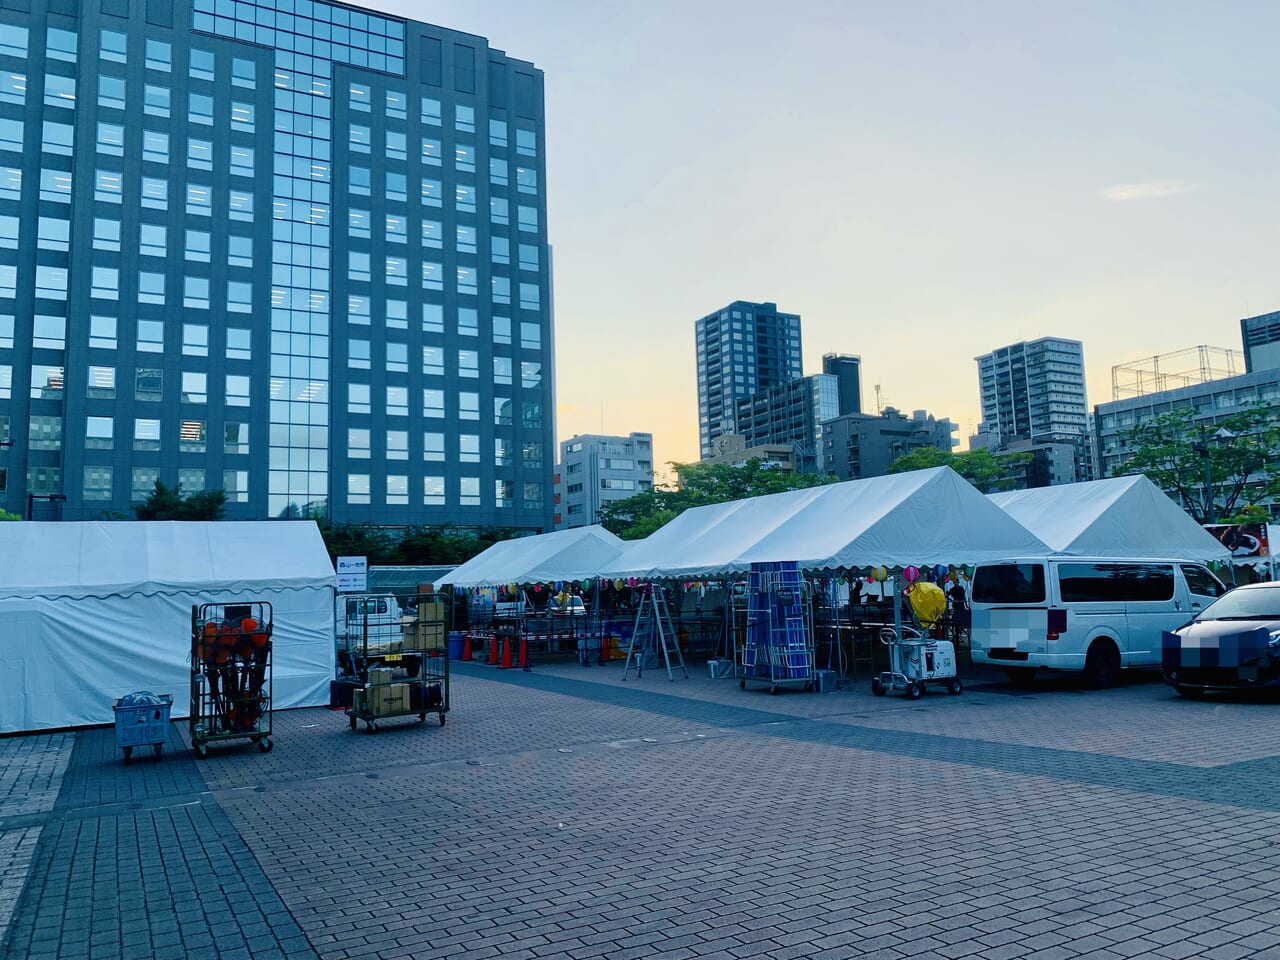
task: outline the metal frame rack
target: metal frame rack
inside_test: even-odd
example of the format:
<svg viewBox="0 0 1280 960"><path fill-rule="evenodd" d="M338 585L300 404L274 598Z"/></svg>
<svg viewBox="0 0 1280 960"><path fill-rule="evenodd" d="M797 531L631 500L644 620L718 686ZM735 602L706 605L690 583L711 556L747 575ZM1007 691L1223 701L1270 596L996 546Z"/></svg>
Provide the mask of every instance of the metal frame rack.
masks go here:
<svg viewBox="0 0 1280 960"><path fill-rule="evenodd" d="M346 710L351 729L355 730L359 721L365 721L369 733L376 733L381 721L416 715L421 724L429 713L436 713L442 727L450 707L449 686L449 664L444 644L443 623L418 623L413 625L415 629L405 631L396 651L378 655L381 666L367 668L363 686L354 691L352 706Z"/></svg>
<svg viewBox="0 0 1280 960"><path fill-rule="evenodd" d="M811 605L808 586L795 562L753 563L749 574L747 635L740 666L740 688L745 690L749 682L767 685L774 695L784 688L798 687L810 692L814 686L814 652Z"/></svg>
<svg viewBox="0 0 1280 960"><path fill-rule="evenodd" d="M207 758L209 742L249 739L264 753L272 750L272 648L273 612L269 602L253 601L236 603L209 603L192 607L191 652L191 700L189 726L192 744L198 758Z"/></svg>

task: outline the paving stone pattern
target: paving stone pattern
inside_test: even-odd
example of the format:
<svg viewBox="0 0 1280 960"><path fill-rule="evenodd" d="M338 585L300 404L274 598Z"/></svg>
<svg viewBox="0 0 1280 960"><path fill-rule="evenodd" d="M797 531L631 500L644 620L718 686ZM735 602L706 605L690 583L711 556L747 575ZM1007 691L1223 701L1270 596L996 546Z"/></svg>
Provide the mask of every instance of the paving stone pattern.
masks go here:
<svg viewBox="0 0 1280 960"><path fill-rule="evenodd" d="M1280 703L1183 703L1157 682L1094 693L1051 687L1028 693L990 683L960 697L873 698L862 687L829 695L751 692L690 667L691 679L668 683L661 673L621 682L619 666L501 671L469 664L456 669L448 722L390 721L374 736L328 710L292 711L275 717L276 750L263 756L249 744L214 747L209 761L194 761L176 724L164 760L120 764L109 729L62 735L65 773L32 761L31 782L61 780L56 804L0 808L0 843L38 848L1 957L431 958L983 958L1280 958L1280 750L1272 735ZM50 737L0 741L0 760L13 744L50 744Z"/></svg>

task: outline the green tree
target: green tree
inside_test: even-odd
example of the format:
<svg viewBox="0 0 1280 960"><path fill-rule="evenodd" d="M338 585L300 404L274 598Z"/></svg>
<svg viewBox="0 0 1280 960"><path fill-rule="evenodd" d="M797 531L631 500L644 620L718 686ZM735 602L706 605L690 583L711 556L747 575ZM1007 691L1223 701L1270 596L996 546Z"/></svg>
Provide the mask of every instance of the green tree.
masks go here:
<svg viewBox="0 0 1280 960"><path fill-rule="evenodd" d="M653 489L602 507L597 522L624 539L632 540L646 537L685 510L695 507L822 485L836 481L834 476L799 475L771 468L756 457L741 465L699 462L685 464L669 463L678 479L675 485L656 484Z"/></svg>
<svg viewBox="0 0 1280 960"><path fill-rule="evenodd" d="M1121 444L1133 453L1117 473L1143 473L1200 522L1246 522L1251 518L1265 518L1265 505L1280 496L1280 461L1275 456L1280 443L1280 412L1260 403L1215 420L1208 425L1196 420L1196 412L1191 406L1172 410L1120 433Z"/></svg>
<svg viewBox="0 0 1280 960"><path fill-rule="evenodd" d="M994 454L989 450L981 449L960 453L954 453L933 447L920 447L900 457L891 464L887 472L893 474L947 465L970 482L982 493L991 493L1012 489L1017 481L1016 467L1032 459L1032 454L1021 452Z"/></svg>
<svg viewBox="0 0 1280 960"><path fill-rule="evenodd" d="M19 521L23 519L22 514L12 513L8 512L2 508L0 508L0 522L9 521Z"/></svg>
<svg viewBox="0 0 1280 960"><path fill-rule="evenodd" d="M143 502L134 505L133 510L138 520L164 520L203 521L224 519L226 495L223 490L200 491L184 496L181 491L181 483L170 488L157 479L153 490Z"/></svg>
<svg viewBox="0 0 1280 960"><path fill-rule="evenodd" d="M365 556L370 565L389 563L395 546L394 538L387 530L371 523L347 523L333 524L323 519L316 519L317 524L331 559L336 562L338 556Z"/></svg>

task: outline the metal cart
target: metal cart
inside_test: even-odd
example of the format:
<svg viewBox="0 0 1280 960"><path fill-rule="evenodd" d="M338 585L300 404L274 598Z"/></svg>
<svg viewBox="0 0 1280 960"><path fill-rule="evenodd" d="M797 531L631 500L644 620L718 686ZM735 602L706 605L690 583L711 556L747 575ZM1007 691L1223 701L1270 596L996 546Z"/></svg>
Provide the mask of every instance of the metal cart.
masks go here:
<svg viewBox="0 0 1280 960"><path fill-rule="evenodd" d="M264 753L272 750L272 644L273 612L270 602L252 601L237 603L212 603L192 607L190 737L198 758L207 758L208 743L249 738Z"/></svg>
<svg viewBox="0 0 1280 960"><path fill-rule="evenodd" d="M444 624L418 622L404 632L400 652L380 655L377 666L366 667L363 687L354 690L352 706L346 710L351 729L355 730L359 721L364 721L370 733L376 733L380 722L390 719L417 715L419 722L424 722L428 713L436 713L442 727L450 707L449 684L449 662L446 654Z"/></svg>
<svg viewBox="0 0 1280 960"><path fill-rule="evenodd" d="M953 642L931 638L921 631L904 625L900 636L897 628L886 626L880 630L880 639L889 649L889 669L872 677L872 693L879 697L890 691L904 693L908 699L919 699L929 683L943 684L949 694L958 695L964 688L958 676Z"/></svg>
<svg viewBox="0 0 1280 960"><path fill-rule="evenodd" d="M799 688L811 692L814 687L814 653L811 615L812 607L806 582L794 562L753 563L749 574L748 613L746 640L741 652L739 687L745 690L748 683L766 684L774 695L784 688Z"/></svg>
<svg viewBox="0 0 1280 960"><path fill-rule="evenodd" d="M167 740L173 696L169 694L157 695L143 690L115 700L113 705L116 746L122 749L125 764L129 764L134 747L151 746L155 756L159 757Z"/></svg>

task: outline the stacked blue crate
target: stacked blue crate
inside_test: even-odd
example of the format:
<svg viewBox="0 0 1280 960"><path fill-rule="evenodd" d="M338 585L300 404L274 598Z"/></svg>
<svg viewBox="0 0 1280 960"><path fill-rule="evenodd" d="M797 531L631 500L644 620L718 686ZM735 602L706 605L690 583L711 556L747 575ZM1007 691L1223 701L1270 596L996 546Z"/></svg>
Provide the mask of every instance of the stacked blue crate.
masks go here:
<svg viewBox="0 0 1280 960"><path fill-rule="evenodd" d="M804 607L804 586L798 564L794 562L767 562L751 564L748 585L749 592L748 623L743 662L746 677L775 681L794 680L809 682L813 677L813 659L805 628Z"/></svg>

